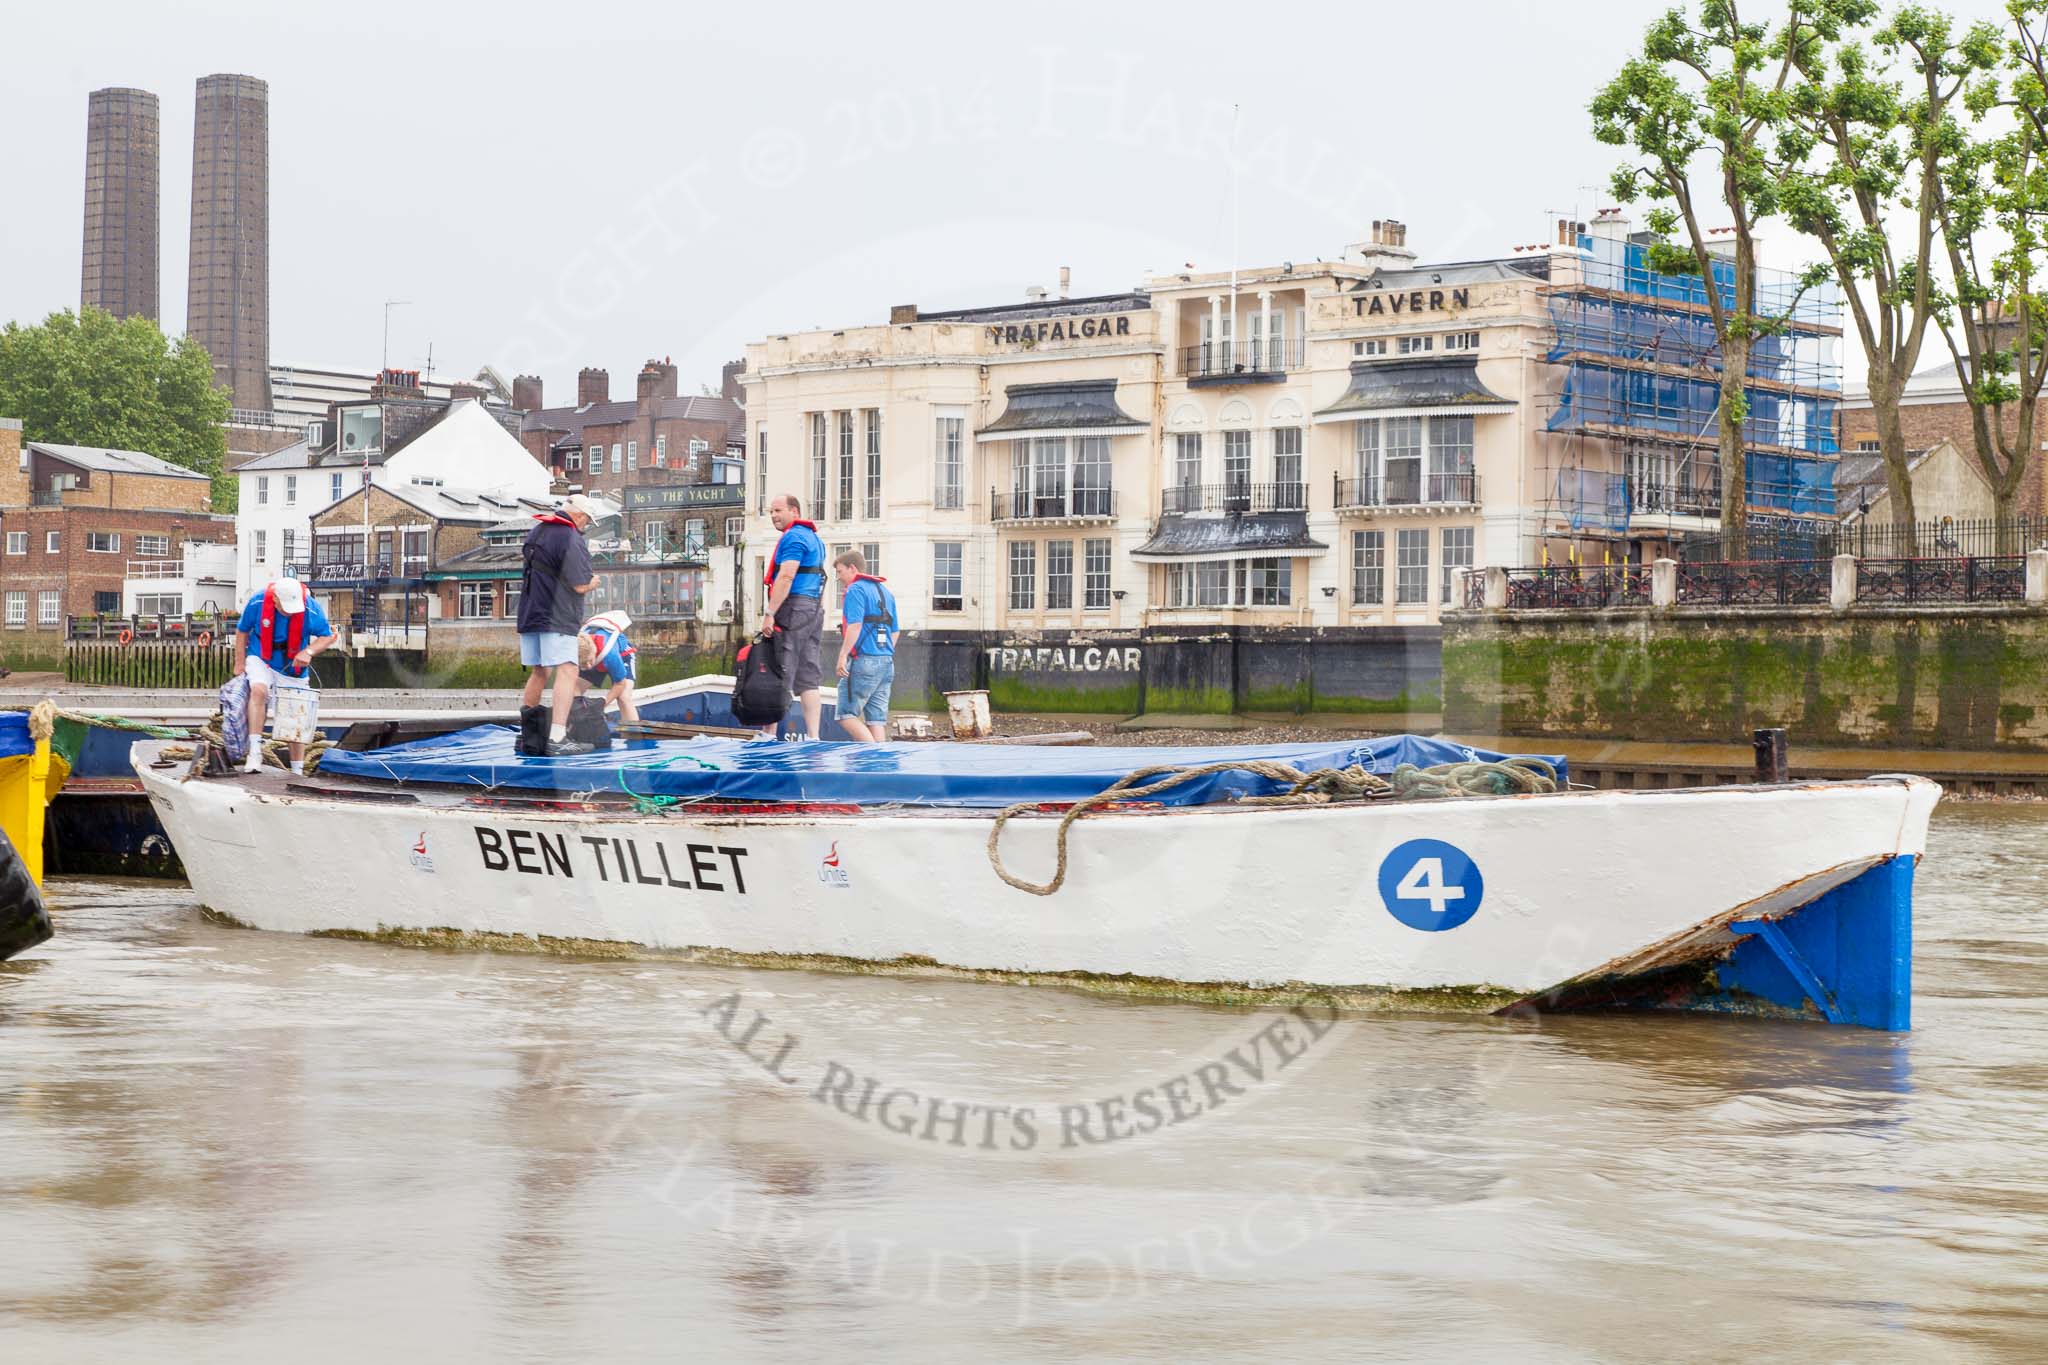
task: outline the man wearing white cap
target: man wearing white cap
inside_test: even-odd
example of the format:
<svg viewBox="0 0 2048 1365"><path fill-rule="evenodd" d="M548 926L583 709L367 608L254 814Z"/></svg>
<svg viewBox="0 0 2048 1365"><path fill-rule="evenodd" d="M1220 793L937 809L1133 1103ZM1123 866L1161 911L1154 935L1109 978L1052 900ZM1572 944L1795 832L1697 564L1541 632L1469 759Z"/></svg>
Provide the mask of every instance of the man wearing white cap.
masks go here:
<svg viewBox="0 0 2048 1365"><path fill-rule="evenodd" d="M310 601L301 582L286 576L273 581L247 601L236 626L236 672L246 674L249 684L248 704L250 743L247 770L254 771L261 767L261 736L273 685L302 686L312 660L336 639L329 622L318 604ZM296 739L289 744L292 771L303 772L306 744Z"/></svg>
<svg viewBox="0 0 2048 1365"><path fill-rule="evenodd" d="M631 627L631 618L623 611L600 612L583 624L579 638L580 691L607 686L606 702L618 704L622 724L637 724L640 719L632 696L636 681L635 650L626 633Z"/></svg>
<svg viewBox="0 0 2048 1365"><path fill-rule="evenodd" d="M538 514L523 544L523 574L517 626L523 663L530 671L522 696L522 710L537 708L551 689L550 729L546 752L552 756L591 752L592 745L567 739L566 727L578 680L578 634L583 621L584 598L596 585L596 572L583 535L599 510L583 495L572 495L557 512Z"/></svg>

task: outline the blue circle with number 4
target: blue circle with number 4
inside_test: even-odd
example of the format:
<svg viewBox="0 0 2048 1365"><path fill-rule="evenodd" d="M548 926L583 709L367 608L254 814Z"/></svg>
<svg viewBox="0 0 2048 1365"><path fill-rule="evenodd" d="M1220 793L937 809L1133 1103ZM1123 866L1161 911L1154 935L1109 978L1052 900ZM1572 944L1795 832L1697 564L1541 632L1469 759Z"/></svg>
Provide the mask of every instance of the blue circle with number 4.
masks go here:
<svg viewBox="0 0 2048 1365"><path fill-rule="evenodd" d="M1433 932L1455 929L1469 920L1479 910L1484 894L1484 880L1475 862L1462 850L1440 839L1411 839L1397 846L1383 859L1378 874L1378 890L1388 911L1401 923L1417 930Z"/></svg>

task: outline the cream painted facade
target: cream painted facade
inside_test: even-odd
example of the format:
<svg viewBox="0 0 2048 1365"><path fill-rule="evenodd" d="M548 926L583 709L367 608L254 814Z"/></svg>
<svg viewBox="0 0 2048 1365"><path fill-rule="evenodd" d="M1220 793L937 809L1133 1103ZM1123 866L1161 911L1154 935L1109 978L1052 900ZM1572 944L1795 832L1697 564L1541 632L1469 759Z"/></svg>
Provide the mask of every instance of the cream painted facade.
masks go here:
<svg viewBox="0 0 2048 1365"><path fill-rule="evenodd" d="M1542 429L1559 384L1543 292L1548 275L1568 276L1579 253L1565 246L1524 259L1417 267L1397 224L1375 225L1374 237L1338 261L1237 272L1163 276L1136 292L937 313L897 307L889 323L771 337L746 348L747 415L752 429L747 560L758 584L776 536L764 513L771 494L795 491L829 547L871 547L911 629L1089 630L1177 624L1390 625L1434 623L1458 568L1531 562L1544 524L1535 509L1556 439Z"/></svg>

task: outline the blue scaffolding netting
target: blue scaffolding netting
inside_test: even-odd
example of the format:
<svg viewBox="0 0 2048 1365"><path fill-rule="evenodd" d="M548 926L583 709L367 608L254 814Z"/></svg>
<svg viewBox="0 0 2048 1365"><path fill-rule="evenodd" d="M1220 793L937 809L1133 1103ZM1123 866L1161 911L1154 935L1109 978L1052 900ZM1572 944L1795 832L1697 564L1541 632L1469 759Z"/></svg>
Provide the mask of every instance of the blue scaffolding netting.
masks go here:
<svg viewBox="0 0 2048 1365"><path fill-rule="evenodd" d="M1573 528L1625 529L1632 512L1690 510L1718 497L1716 453L1720 408L1720 347L1706 305L1710 283L1705 277L1665 275L1648 269L1642 243L1581 235L1585 256L1580 289L1562 288L1549 298L1555 337L1547 359L1565 366L1565 376L1546 430L1623 442L1633 448L1661 446L1695 452L1675 464L1667 458L1626 459L1616 472L1572 468L1559 471L1554 503ZM1833 479L1840 373L1834 357L1841 302L1832 286L1804 290L1788 273L1759 272L1758 312L1782 322L1782 330L1758 338L1752 347L1745 384L1746 505L1759 511L1826 516L1835 513ZM1733 264L1716 261L1710 285L1732 302Z"/></svg>

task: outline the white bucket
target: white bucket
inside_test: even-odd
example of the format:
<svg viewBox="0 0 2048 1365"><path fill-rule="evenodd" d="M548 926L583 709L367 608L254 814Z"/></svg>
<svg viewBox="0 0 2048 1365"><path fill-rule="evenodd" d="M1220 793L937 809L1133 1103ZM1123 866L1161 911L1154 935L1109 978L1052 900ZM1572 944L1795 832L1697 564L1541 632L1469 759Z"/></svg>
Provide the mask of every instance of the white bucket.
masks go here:
<svg viewBox="0 0 2048 1365"><path fill-rule="evenodd" d="M310 743L319 738L317 693L306 681L273 676L270 686L270 739L288 743Z"/></svg>
<svg viewBox="0 0 2048 1365"><path fill-rule="evenodd" d="M953 737L957 740L984 738L992 735L992 723L987 690L964 690L945 693Z"/></svg>

